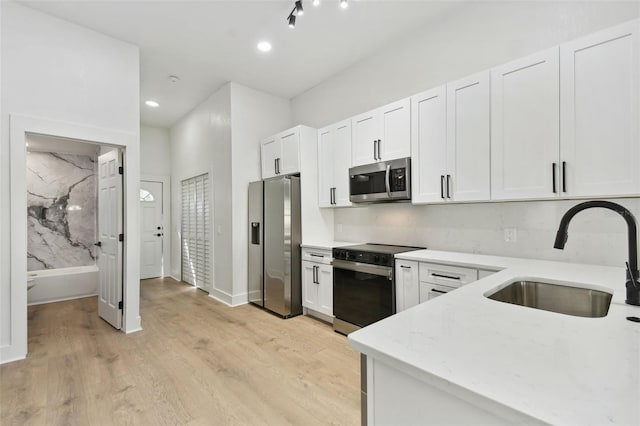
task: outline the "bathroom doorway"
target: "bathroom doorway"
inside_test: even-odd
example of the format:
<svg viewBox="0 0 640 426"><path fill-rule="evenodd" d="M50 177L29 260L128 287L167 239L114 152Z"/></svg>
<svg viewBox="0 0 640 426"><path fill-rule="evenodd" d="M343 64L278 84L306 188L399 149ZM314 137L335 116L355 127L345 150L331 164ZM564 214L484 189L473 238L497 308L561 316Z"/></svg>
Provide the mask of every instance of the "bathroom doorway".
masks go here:
<svg viewBox="0 0 640 426"><path fill-rule="evenodd" d="M0 349L0 359L4 362L25 358L27 353L27 291L28 265L27 250L28 244L27 231L28 227L27 178L27 139L32 135L85 142L99 147L101 154L111 150L117 152L118 161L110 163L108 167L118 175L122 194L115 197L119 200L119 205L112 209L119 218L117 227L109 229L112 235L116 229L115 238L119 244L118 254L109 260L107 269L114 272L108 275L110 286L102 286L98 278L98 294L113 311L117 311L116 320L110 323L125 332L129 333L141 330L140 304L138 215L139 201L139 134L129 133L77 124L10 114L10 147L11 177L10 182L11 196L10 213L11 231L10 276L10 296L7 300L10 308L6 313L9 339ZM68 283L71 279L64 277L61 281ZM64 201L58 200L57 207L61 207ZM107 192L115 193L112 186ZM71 207L67 198L66 207ZM73 245L79 243L73 239Z"/></svg>
<svg viewBox="0 0 640 426"><path fill-rule="evenodd" d="M120 149L90 142L29 133L26 138L27 188L27 236L28 304L42 304L87 297L98 296L98 315L118 330L122 326L122 315L120 304L122 300L122 189L122 154Z"/></svg>

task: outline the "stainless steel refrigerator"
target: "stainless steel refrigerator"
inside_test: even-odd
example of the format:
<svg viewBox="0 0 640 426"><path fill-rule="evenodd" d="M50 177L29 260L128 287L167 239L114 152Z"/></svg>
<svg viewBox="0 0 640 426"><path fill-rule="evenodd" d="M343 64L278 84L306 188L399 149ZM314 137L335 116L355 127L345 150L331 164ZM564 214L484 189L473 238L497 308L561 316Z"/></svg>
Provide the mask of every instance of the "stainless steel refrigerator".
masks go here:
<svg viewBox="0 0 640 426"><path fill-rule="evenodd" d="M300 200L300 178L295 176L285 176L249 183L249 243L248 256L249 260L248 281L249 301L285 318L302 314L301 279L301 255L300 251L301 235Z"/></svg>

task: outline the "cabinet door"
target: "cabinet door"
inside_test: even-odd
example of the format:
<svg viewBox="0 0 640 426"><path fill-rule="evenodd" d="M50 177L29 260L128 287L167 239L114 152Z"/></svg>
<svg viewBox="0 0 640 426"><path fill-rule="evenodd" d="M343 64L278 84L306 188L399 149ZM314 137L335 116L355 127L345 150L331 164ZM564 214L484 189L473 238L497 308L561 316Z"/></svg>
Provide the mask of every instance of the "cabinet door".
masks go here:
<svg viewBox="0 0 640 426"><path fill-rule="evenodd" d="M640 191L639 144L640 113L638 106L640 95L639 81L640 71L640 52L639 33L640 21L636 20L588 36L560 46L561 98L561 152L562 168L566 173L562 190L564 195L575 196L637 195Z"/></svg>
<svg viewBox="0 0 640 426"><path fill-rule="evenodd" d="M380 139L380 159L385 161L395 159L407 157L411 156L410 119L410 97L383 107L379 109L381 129L378 139Z"/></svg>
<svg viewBox="0 0 640 426"><path fill-rule="evenodd" d="M261 160L262 178L264 179L276 176L277 166L276 161L281 155L281 142L279 138L273 137L262 142L261 147Z"/></svg>
<svg viewBox="0 0 640 426"><path fill-rule="evenodd" d="M412 130L412 165L412 203L445 202L444 185L444 180L446 173L446 93L445 86L439 87L411 97L412 108L411 106L412 116L411 124Z"/></svg>
<svg viewBox="0 0 640 426"><path fill-rule="evenodd" d="M319 265L318 272L318 280L320 284L317 287L318 293L318 297L317 301L318 311L327 315L332 316L333 314L333 270L331 265Z"/></svg>
<svg viewBox="0 0 640 426"><path fill-rule="evenodd" d="M350 184L349 169L351 166L351 148L352 136L350 119L335 125L334 130L333 146L334 158L332 159L334 163L334 174L333 178L334 196L334 206L342 207L351 206L349 186Z"/></svg>
<svg viewBox="0 0 640 426"><path fill-rule="evenodd" d="M396 294L396 311L399 312L416 305L419 303L419 266L417 261L396 260L395 274Z"/></svg>
<svg viewBox="0 0 640 426"><path fill-rule="evenodd" d="M540 198L558 197L559 128L559 51L557 47L493 69L491 75L491 198L496 200Z"/></svg>
<svg viewBox="0 0 640 426"><path fill-rule="evenodd" d="M318 203L319 207L333 207L332 202L332 193L334 185L334 166L336 162L336 156L334 150L335 128L333 126L318 130Z"/></svg>
<svg viewBox="0 0 640 426"><path fill-rule="evenodd" d="M355 116L351 119L352 131L352 166L358 166L373 163L377 161L376 143L374 142L378 139L379 129L379 117L376 110Z"/></svg>
<svg viewBox="0 0 640 426"><path fill-rule="evenodd" d="M296 128L289 132L279 135L281 142L281 157L279 167L279 174L285 175L287 174L300 173L300 146L299 148L300 136L299 129Z"/></svg>
<svg viewBox="0 0 640 426"><path fill-rule="evenodd" d="M456 201L485 201L490 199L490 73L486 71L463 79L447 85L447 184L449 188L451 198Z"/></svg>
<svg viewBox="0 0 640 426"><path fill-rule="evenodd" d="M301 261L302 269L302 293L303 306L314 310L318 310L318 285L315 281L315 271L318 264L307 261Z"/></svg>

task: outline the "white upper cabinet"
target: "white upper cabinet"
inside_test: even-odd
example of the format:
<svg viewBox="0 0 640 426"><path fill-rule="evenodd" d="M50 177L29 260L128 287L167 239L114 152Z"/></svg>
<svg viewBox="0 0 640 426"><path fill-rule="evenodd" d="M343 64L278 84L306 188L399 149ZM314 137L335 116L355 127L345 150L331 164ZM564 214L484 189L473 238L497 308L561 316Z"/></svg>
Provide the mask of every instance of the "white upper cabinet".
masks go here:
<svg viewBox="0 0 640 426"><path fill-rule="evenodd" d="M261 156L262 178L264 179L280 175L294 174L300 172L300 126L287 130L265 140L261 144Z"/></svg>
<svg viewBox="0 0 640 426"><path fill-rule="evenodd" d="M351 119L352 129L352 165L355 166L406 157L410 156L411 145L410 138L410 99L407 98L356 116Z"/></svg>
<svg viewBox="0 0 640 426"><path fill-rule="evenodd" d="M411 139L412 149L412 203L422 203L444 201L446 196L444 191L446 170L446 92L445 85L411 97L412 118L411 122L412 134Z"/></svg>
<svg viewBox="0 0 640 426"><path fill-rule="evenodd" d="M497 200L543 198L558 197L559 190L559 49L556 47L495 68L491 72L491 198Z"/></svg>
<svg viewBox="0 0 640 426"><path fill-rule="evenodd" d="M348 170L351 165L351 120L344 121L318 130L318 165L319 197L318 202L320 207L339 207L350 206L349 195L349 179Z"/></svg>
<svg viewBox="0 0 640 426"><path fill-rule="evenodd" d="M412 97L412 199L414 203L433 203L451 201L486 201L490 199L490 109L489 72L483 72L446 85L422 93Z"/></svg>
<svg viewBox="0 0 640 426"><path fill-rule="evenodd" d="M640 30L640 21L636 20L582 38L560 46L561 124L561 167L565 173L562 186L563 196L589 196L630 195L640 193L639 140L640 112L638 106L640 95Z"/></svg>
<svg viewBox="0 0 640 426"><path fill-rule="evenodd" d="M409 157L411 153L410 122L410 98L407 98L379 108L380 122L378 156L380 160L388 160Z"/></svg>
<svg viewBox="0 0 640 426"><path fill-rule="evenodd" d="M490 73L487 71L447 84L447 174L445 178L446 192L451 200L458 201L485 201L490 200Z"/></svg>

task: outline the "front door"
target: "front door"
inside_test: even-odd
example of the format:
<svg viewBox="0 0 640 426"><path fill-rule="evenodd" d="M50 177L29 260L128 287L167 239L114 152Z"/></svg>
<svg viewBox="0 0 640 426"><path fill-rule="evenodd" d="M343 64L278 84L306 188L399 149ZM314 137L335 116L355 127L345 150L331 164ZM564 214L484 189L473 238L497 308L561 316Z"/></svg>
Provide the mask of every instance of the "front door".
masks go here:
<svg viewBox="0 0 640 426"><path fill-rule="evenodd" d="M98 255L99 279L99 300L98 315L118 330L122 325L122 310L120 306L122 299L122 243L119 238L122 231L122 176L119 171L120 163L118 149L99 156L98 197L98 233L100 249Z"/></svg>
<svg viewBox="0 0 640 426"><path fill-rule="evenodd" d="M141 266L140 273L141 279L145 279L159 277L163 275L163 264L162 266L164 233L163 226L163 186L162 182L146 181L141 181L140 187L141 215L140 233L141 237Z"/></svg>

